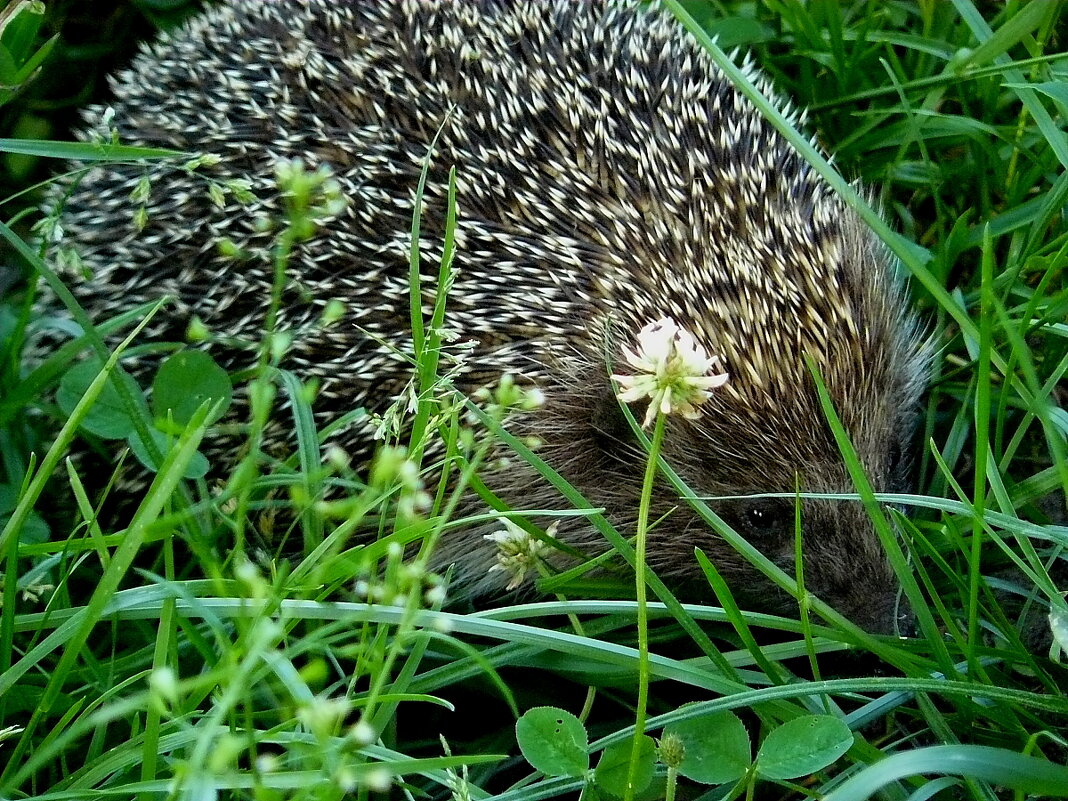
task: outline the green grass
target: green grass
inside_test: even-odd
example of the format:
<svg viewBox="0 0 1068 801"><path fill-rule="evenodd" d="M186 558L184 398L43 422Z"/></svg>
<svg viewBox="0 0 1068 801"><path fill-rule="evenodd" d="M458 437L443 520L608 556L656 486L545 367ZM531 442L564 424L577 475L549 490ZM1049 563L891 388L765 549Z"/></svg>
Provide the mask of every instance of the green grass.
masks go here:
<svg viewBox="0 0 1068 801"><path fill-rule="evenodd" d="M638 798L662 796L756 797L1024 799L1068 796L1068 670L1050 629L1068 642L1063 548L1068 544L1065 374L1068 369L1068 138L1068 69L1061 2L857 2L770 0L761 4L687 2L696 35L749 48L785 96L805 107L834 168L769 106L773 119L840 192L859 207L900 258L938 353L916 451L916 493L902 499L873 495L828 404L845 460L901 574L923 634L908 640L867 635L803 592L797 621L740 611L712 563L702 562L720 606L681 605L651 572L645 614L626 573L608 588L580 570L540 578L545 599L474 612L442 608L441 582L426 566L442 532L468 523L456 514L463 491L485 492L477 470L501 442L535 466L612 545L620 563L635 564L635 546L503 425L508 413L531 399L507 383L473 406L451 392L438 360L449 304L444 292L427 318L413 305L417 401L406 434L382 452L370 474L357 473L313 425L308 388L277 365L287 342L268 330L253 381L247 453L222 485L208 485L198 449L227 404L229 384L204 365L177 360L157 376L150 400L124 377L107 340L144 350L135 333L152 308L104 322L30 366L22 356L34 293L19 283L0 305L0 799L183 798L338 799L391 786L395 797L532 799L623 796L631 744L655 777ZM86 432L99 443L130 443L157 471L118 529L97 523L91 477L64 458L72 440ZM277 281L284 279L288 247L335 199L327 177L292 171L279 179L300 184L278 229ZM666 754L658 763L635 733L637 687L648 682L647 733L660 740L665 730L724 769L712 775ZM797 582L754 551L660 460L658 470L712 527L790 590ZM64 292L46 258L17 234L33 213L7 203L0 236L62 300ZM263 426L285 399L298 446L288 462L271 462L259 451ZM268 559L255 549L271 503L289 509L291 561ZM518 744L515 720L547 703L578 716L568 738L528 716ZM69 157L68 145L3 141L0 150L32 158ZM75 156L119 159L165 156L86 145ZM161 422L162 398L179 387L193 400ZM872 189L880 217L839 173ZM52 508L56 496L70 498L66 526ZM636 622L647 613L648 649L640 648ZM505 510L521 529L543 538L516 510ZM327 486L344 488L344 495L319 501ZM450 230L422 232L453 245ZM435 285L451 283L448 257ZM907 518L878 501L908 505Z"/></svg>

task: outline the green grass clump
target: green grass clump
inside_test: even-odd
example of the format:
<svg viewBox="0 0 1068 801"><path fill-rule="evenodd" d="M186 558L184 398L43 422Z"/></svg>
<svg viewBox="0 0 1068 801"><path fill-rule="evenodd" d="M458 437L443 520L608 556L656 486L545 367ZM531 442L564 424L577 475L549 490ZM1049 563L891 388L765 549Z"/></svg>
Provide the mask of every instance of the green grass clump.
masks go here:
<svg viewBox="0 0 1068 801"><path fill-rule="evenodd" d="M91 324L55 275L53 249L28 245L15 231L32 213L5 205L0 237L85 330L76 338L27 360L23 348L37 331L34 282L14 285L0 308L0 799L175 798L331 799L390 791L396 796L468 799L756 797L1024 799L1068 796L1065 547L1068 543L1068 419L1063 404L1067 355L1068 58L1061 50L1062 3L1010 2L979 10L968 0L841 4L832 0L668 3L746 91L751 90L714 44L747 47L788 97L805 107L834 168L769 105L766 111L832 184L868 217L906 268L936 349L935 370L917 443L915 494L874 496L829 402L825 408L846 462L901 575L923 635L907 639L871 636L834 613L740 539L657 455L655 426L647 479L659 475L717 531L800 599L797 621L740 611L712 563L697 554L719 606L682 605L641 562L642 543L630 541L508 429L508 419L536 405L538 397L505 379L474 404L456 393L443 374L456 207L454 179L446 230L420 232L421 183L411 238L441 237L443 255L432 293L419 285L419 249L412 247L413 399L381 422L387 440L368 472L328 444L334 428L359 421L361 409L321 430L313 423L314 390L281 366L289 342L270 316L254 372L236 383L196 349L144 343L137 336L155 307ZM477 474L502 449L530 463L606 538L621 579L600 581L581 567L556 574L540 557L552 546L551 532L531 525L524 510L501 509L512 567L537 573L545 598L472 612L448 607L447 578L430 572L430 556L444 531L474 524L459 513L463 493L478 492L495 505ZM290 162L277 171L286 206L275 224L275 312L293 245L343 203L328 173ZM196 170L197 159L102 142L76 145L6 138L0 152L37 158L173 159L175 169ZM126 461L147 477L136 493L100 474L84 444L80 461L65 458L79 439L106 453L129 449ZM12 77L30 81L40 38L32 25L3 37ZM210 472L210 437L227 426L244 434L240 456L225 477ZM266 429L279 419L292 428L297 449L286 459L265 452ZM884 222L835 170L877 189ZM152 355L159 369L131 377L119 358ZM249 398L245 420L227 411L235 391ZM205 181L204 192L243 192Z"/></svg>

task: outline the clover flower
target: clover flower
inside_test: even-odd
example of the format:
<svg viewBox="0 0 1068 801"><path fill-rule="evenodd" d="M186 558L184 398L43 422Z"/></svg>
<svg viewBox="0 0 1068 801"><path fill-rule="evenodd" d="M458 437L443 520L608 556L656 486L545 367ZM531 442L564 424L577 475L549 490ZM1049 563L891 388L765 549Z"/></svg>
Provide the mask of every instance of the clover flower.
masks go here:
<svg viewBox="0 0 1068 801"><path fill-rule="evenodd" d="M662 737L658 742L658 752L660 761L669 768L677 770L683 762L685 757L685 745L682 739L677 733L669 731L665 731Z"/></svg>
<svg viewBox="0 0 1068 801"><path fill-rule="evenodd" d="M618 396L621 401L630 403L647 398L649 402L642 428L648 428L655 419L658 411L668 415L677 413L691 420L698 416L696 407L711 397L711 390L722 386L728 379L728 373L710 374L720 362L719 356L709 356L703 347L671 318L665 317L644 327L637 336L636 349L624 348L624 360L637 372L633 375L616 374L611 377L620 385Z"/></svg>
<svg viewBox="0 0 1068 801"><path fill-rule="evenodd" d="M501 519L506 529L487 535L483 538L497 544L497 563L490 568L490 572L502 571L510 575L511 579L506 587L509 591L517 588L522 584L528 570L535 570L537 565L549 548L545 542L536 538L509 519ZM557 524L555 522L546 530L550 536L554 535Z"/></svg>

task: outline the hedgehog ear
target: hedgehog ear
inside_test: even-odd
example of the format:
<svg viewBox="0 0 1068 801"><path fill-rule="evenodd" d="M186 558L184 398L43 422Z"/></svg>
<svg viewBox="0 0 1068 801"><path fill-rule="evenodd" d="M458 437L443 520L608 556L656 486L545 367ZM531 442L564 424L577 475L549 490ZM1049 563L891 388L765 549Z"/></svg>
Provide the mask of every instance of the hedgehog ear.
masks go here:
<svg viewBox="0 0 1068 801"><path fill-rule="evenodd" d="M610 385L605 385L592 401L589 407L589 427L593 441L600 450L608 454L623 458L636 444L633 432ZM635 414L640 413L635 405Z"/></svg>

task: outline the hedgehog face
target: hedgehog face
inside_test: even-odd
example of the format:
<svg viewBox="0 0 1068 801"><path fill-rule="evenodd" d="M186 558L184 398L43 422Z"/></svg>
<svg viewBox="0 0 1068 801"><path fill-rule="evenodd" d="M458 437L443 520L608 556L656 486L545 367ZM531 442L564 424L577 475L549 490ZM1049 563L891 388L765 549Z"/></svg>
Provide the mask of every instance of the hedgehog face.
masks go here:
<svg viewBox="0 0 1068 801"><path fill-rule="evenodd" d="M805 500L801 502L802 552L806 588L860 626L875 633L903 633L911 629L911 614L906 603L900 596L900 588L866 512L857 502ZM693 549L699 546L720 570L741 608L796 616L798 602L775 587L722 540L707 530L702 522L695 520L685 527L684 541L671 543L658 539L654 561L666 580L675 579L688 595L708 600L708 588L693 580L686 565L693 562ZM795 574L795 502L783 499L753 498L710 501L709 506L732 528L788 574Z"/></svg>
<svg viewBox="0 0 1068 801"><path fill-rule="evenodd" d="M709 402L698 421L669 420L663 455L689 485L728 525L786 572L795 572L795 500L791 498L746 497L770 493L795 493L856 494L814 394L795 393L792 407L797 415L738 425L727 398ZM640 495L645 456L606 382L591 396L588 371L547 391L547 404L525 427L545 443L539 454L573 483L594 506L603 506L611 520L624 532L632 532ZM900 596L899 585L867 513L858 501L807 499L800 500L803 564L806 588L869 631L885 634L909 630L912 614ZM662 521L649 533L649 565L683 597L697 602L715 600L693 554L698 547L716 564L742 608L796 616L797 602L778 589L712 530L666 485L655 490L651 518ZM917 398L900 394L906 401L895 414L886 414L878 405L841 394L834 402L852 420L866 426L850 433L876 492L903 491L903 454L908 450L911 428L907 411ZM529 475L512 476L503 483L527 506L557 504L554 491L531 490L538 480ZM602 537L573 518L561 527L560 536L593 554L604 549Z"/></svg>
<svg viewBox="0 0 1068 801"><path fill-rule="evenodd" d="M698 425L675 427L676 440L665 448L665 457L676 466L694 491L708 499L707 504L733 529L789 575L795 574L795 542L798 513L802 532L802 557L806 588L865 629L882 634L910 629L911 614L900 598L900 586L867 513L859 501L752 497L764 493L793 493L798 486L803 493L854 494L855 489L835 451L827 450L817 459L798 459L795 450L785 447L775 456L767 454L760 439L754 456L745 460L746 442L735 442L731 459L719 461L710 448L699 461L694 459L693 442L708 442ZM656 512L669 515L650 548L655 566L668 579L676 579L692 596L708 598L708 588L699 572L693 585L694 548L700 547L718 568L743 608L796 616L797 602L776 587L686 507L670 512L671 494L665 491ZM867 473L877 491L901 491L895 457L901 432L887 430L867 436L865 455ZM809 433L817 443L823 438L814 436L825 423L814 417Z"/></svg>

